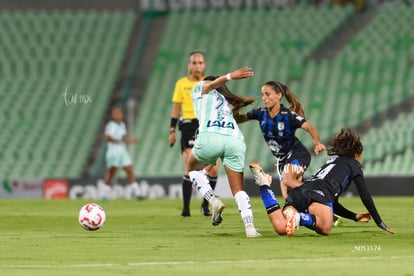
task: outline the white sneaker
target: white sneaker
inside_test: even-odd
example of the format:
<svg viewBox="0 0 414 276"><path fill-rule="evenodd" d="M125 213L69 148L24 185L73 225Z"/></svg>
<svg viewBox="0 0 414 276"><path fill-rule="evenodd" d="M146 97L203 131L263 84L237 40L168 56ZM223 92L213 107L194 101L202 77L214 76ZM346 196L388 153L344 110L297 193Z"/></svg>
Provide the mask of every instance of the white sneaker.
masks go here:
<svg viewBox="0 0 414 276"><path fill-rule="evenodd" d="M143 198L141 191L137 183L135 181L134 183L129 185L131 185L131 197L137 199L138 199L138 200Z"/></svg>
<svg viewBox="0 0 414 276"><path fill-rule="evenodd" d="M223 220L222 215L223 210L225 207L224 203L216 196L212 198L211 203L213 211L212 217L211 221L213 226L218 226L222 221Z"/></svg>
<svg viewBox="0 0 414 276"><path fill-rule="evenodd" d="M291 208L287 208L283 210L283 214L284 214L287 221L286 228L286 234L289 236L293 236L294 233L297 228L299 228L300 218L300 216L298 212Z"/></svg>
<svg viewBox="0 0 414 276"><path fill-rule="evenodd" d="M259 163L255 162L250 162L249 165L249 167L253 174L255 178L255 183L259 186L266 186L270 187L272 180L272 176L264 172L262 167Z"/></svg>
<svg viewBox="0 0 414 276"><path fill-rule="evenodd" d="M262 236L258 231L257 233L257 229L253 226L255 225L247 225L245 228L246 237L249 238L261 237Z"/></svg>

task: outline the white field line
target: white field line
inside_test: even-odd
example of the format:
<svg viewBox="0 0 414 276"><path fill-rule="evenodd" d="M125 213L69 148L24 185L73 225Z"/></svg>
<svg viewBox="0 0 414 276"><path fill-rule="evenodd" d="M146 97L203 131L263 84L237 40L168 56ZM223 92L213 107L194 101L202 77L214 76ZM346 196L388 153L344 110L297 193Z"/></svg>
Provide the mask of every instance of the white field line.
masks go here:
<svg viewBox="0 0 414 276"><path fill-rule="evenodd" d="M357 257L342 257L334 258L336 257L328 258L300 258L282 259L284 258L278 259L261 259L239 260L223 260L199 262L194 261L178 262L180 261L174 262L146 262L128 263L128 265L133 266L139 266L162 265L174 265L203 263L210 264L225 264L232 263L230 264L239 263L256 263L261 262L270 263L275 262L273 263L294 262L318 262L337 261L360 260L375 260L384 259L382 260L391 259L389 260L401 259L414 258L414 254L413 256L391 256L387 257L379 256L371 256L363 257L365 256Z"/></svg>
<svg viewBox="0 0 414 276"><path fill-rule="evenodd" d="M118 263L107 263L85 264L72 264L68 265L48 264L20 264L10 265L6 264L0 265L0 268L13 268L17 269L22 268L32 268L36 269L49 268L74 268L79 267L86 268L109 267L132 266L153 266L176 265L210 264L214 264L259 263L273 263L296 262L329 262L342 261L373 260L385 260L410 259L414 259L414 255L410 255L406 256L389 256L385 257L381 256L339 257L325 258L302 258L280 259L261 259L239 260L223 260L201 261L175 261L153 262L137 262L124 264Z"/></svg>

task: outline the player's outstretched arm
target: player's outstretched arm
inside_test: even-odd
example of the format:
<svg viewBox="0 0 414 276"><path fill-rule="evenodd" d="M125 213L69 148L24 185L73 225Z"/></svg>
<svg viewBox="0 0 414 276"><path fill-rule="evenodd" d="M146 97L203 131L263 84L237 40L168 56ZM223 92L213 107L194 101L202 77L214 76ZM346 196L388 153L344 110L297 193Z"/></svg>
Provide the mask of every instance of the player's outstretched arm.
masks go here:
<svg viewBox="0 0 414 276"><path fill-rule="evenodd" d="M138 144L139 142L140 141L136 138L128 139L130 138L125 138L123 139L124 143L129 144Z"/></svg>
<svg viewBox="0 0 414 276"><path fill-rule="evenodd" d="M326 146L320 142L319 136L318 132L315 127L314 127L307 121L303 123L302 128L303 129L309 133L313 140L314 144L314 151L317 155L323 151L327 150L326 149Z"/></svg>
<svg viewBox="0 0 414 276"><path fill-rule="evenodd" d="M385 224L386 223L382 222L378 224L378 228L379 227L384 230L388 232L388 233L395 234L396 234L396 232Z"/></svg>
<svg viewBox="0 0 414 276"><path fill-rule="evenodd" d="M206 82L203 86L203 89L202 93L205 94L212 90L217 88L226 83L227 81L241 79L253 77L254 75L252 68L248 67L243 67L225 75L219 77L213 81Z"/></svg>
<svg viewBox="0 0 414 276"><path fill-rule="evenodd" d="M246 113L240 113L240 108L235 108L237 109L233 109L233 115L237 123L241 123L245 122L249 120L249 118L248 118Z"/></svg>
<svg viewBox="0 0 414 276"><path fill-rule="evenodd" d="M371 215L367 212L360 212L355 215L355 217L356 221L361 222L369 222L371 219Z"/></svg>

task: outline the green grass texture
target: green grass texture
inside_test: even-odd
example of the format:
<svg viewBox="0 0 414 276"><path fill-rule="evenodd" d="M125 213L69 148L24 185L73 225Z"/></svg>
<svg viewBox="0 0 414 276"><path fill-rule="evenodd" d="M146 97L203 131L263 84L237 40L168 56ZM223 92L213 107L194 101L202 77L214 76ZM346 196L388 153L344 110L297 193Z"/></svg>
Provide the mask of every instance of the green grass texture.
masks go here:
<svg viewBox="0 0 414 276"><path fill-rule="evenodd" d="M194 199L191 205L191 217L185 218L180 217L182 200L178 199L94 201L105 209L107 219L105 225L97 231L86 231L78 224L78 212L83 205L93 201L83 200L0 200L0 275L283 275L414 275L414 197L374 197L377 208L385 223L396 231L394 236L377 227L374 222L360 223L344 219L342 225L334 228L329 236L321 236L304 227L300 227L292 237L280 236L274 233L260 198L251 198L256 227L263 236L259 238L245 238L243 225L234 199L223 199L226 205L223 215L223 223L216 227L211 225L210 218L201 216L199 209L202 200ZM354 211L366 211L358 197L340 199L341 204Z"/></svg>

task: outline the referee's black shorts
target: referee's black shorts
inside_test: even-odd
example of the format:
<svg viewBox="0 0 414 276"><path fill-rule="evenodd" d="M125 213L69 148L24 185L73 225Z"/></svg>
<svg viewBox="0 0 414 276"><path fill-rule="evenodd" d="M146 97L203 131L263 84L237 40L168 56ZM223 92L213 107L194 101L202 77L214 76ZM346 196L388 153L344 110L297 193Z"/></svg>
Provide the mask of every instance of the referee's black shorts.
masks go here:
<svg viewBox="0 0 414 276"><path fill-rule="evenodd" d="M199 125L199 123L197 119L181 119L179 123L179 129L181 132L181 149L182 153L185 149L192 148L193 148L195 140L196 133L198 129Z"/></svg>

